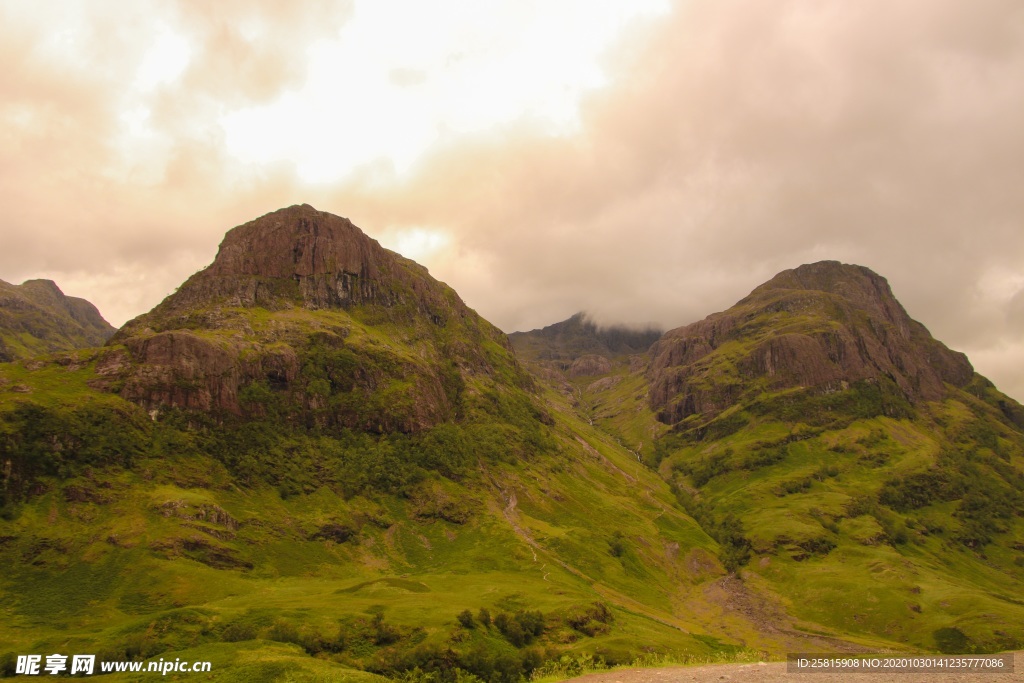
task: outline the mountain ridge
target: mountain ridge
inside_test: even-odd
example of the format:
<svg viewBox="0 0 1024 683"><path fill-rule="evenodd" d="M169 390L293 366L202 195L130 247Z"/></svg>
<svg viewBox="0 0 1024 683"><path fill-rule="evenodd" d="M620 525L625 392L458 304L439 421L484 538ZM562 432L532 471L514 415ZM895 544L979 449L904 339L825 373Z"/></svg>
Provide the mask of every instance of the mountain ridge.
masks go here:
<svg viewBox="0 0 1024 683"><path fill-rule="evenodd" d="M433 279L425 268L385 249L346 219L301 204L272 212L228 231L211 265L195 274L153 310L127 323L107 344L124 350L111 354L102 366L108 387L117 387L122 395L152 410L179 407L246 413L243 394L247 387L263 381L305 414L324 414L326 402L340 393L368 395L395 376L412 387L400 402L367 409L359 419L339 418L349 426L367 429L418 431L445 421L459 412L457 392L467 376L528 386L530 380L515 363L507 337L467 307L450 287ZM326 344L336 361L350 366L347 371L321 365L318 372L331 386L314 385L303 377L303 365ZM389 325L387 344L371 330Z"/></svg>
<svg viewBox="0 0 1024 683"><path fill-rule="evenodd" d="M1024 589L1024 432L1011 417L1019 407L910 319L881 277L862 267L825 262L782 272L728 310L662 335L647 349L653 330L604 332L581 316L509 339L420 266L382 248L347 220L302 205L273 212L229 231L214 261L153 310L128 324L106 346L0 365L0 557L14 569L0 579L10 618L0 632L20 653L73 641L103 651L104 660L193 655L254 679L276 680L291 668L349 677L431 675L435 681L514 683L536 671L561 675L597 657L616 664L652 656L736 658L797 651L899 651L988 652L1024 644L1024 609L1013 596ZM15 660L0 652L0 671Z"/></svg>
<svg viewBox="0 0 1024 683"><path fill-rule="evenodd" d="M36 279L26 281L19 286L0 281L0 363L41 354L102 345L116 331L106 322L93 304L84 299L66 296L52 280Z"/></svg>
<svg viewBox="0 0 1024 683"><path fill-rule="evenodd" d="M963 388L976 374L964 354L951 351L931 336L923 325L911 319L893 295L886 280L864 267L825 261L781 272L726 311L666 333L651 350L652 405L665 423L675 424L691 416L717 414L739 398L737 391L752 391L751 386L777 389L803 387L826 392L857 381L892 381L898 394L911 402L940 399L946 394L945 383Z"/></svg>
<svg viewBox="0 0 1024 683"><path fill-rule="evenodd" d="M1020 405L975 372L964 355L948 349L906 313L883 278L866 268L831 261L804 265L779 274L724 311L665 333L644 356L609 364L602 373L583 375L545 372L543 360L528 365L580 415L658 472L671 486L679 502L719 544L719 560L749 585L766 585L783 596L792 614L848 634L888 634L901 641L945 652L979 652L1018 648L1024 634L1016 625L1022 613L1008 586L1024 586L1024 494L1024 432Z"/></svg>

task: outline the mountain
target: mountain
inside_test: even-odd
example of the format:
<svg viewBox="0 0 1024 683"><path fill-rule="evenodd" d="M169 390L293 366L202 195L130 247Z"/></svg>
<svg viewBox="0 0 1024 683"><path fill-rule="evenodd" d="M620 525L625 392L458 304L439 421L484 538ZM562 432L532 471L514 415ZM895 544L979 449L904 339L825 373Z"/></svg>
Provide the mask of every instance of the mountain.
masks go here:
<svg viewBox="0 0 1024 683"><path fill-rule="evenodd" d="M758 393L803 388L821 393L844 391L853 383L872 383L896 402L937 401L948 396L947 383L962 389L975 375L965 355L953 352L931 337L923 325L911 319L893 295L886 280L866 268L824 261L780 273L727 311L667 333L651 351L651 402L662 421L672 425L691 417L706 419Z"/></svg>
<svg viewBox="0 0 1024 683"><path fill-rule="evenodd" d="M650 414L647 404L648 387L643 372L649 362L649 349L662 335L663 331L653 326L633 327L622 325L599 326L581 311L564 321L531 331L511 333L509 337L517 356L537 378L555 389L570 404L575 413L593 426L595 413L600 412L608 401L616 404L616 415L629 417L604 423L605 429L618 445L637 458L637 450L653 443L658 429L646 425L644 420L633 419L637 413ZM624 446L623 440L633 444L632 448Z"/></svg>
<svg viewBox="0 0 1024 683"><path fill-rule="evenodd" d="M102 317L94 305L83 299L65 296L55 283L49 280L28 280L19 286L0 281L0 363L48 353L102 345L115 331Z"/></svg>
<svg viewBox="0 0 1024 683"><path fill-rule="evenodd" d="M213 262L150 312L126 324L106 345L0 366L0 562L10 569L0 577L0 671L12 671L19 652L98 652L100 659L207 659L230 680L366 679L427 671L444 680L516 681L540 667L555 674L594 660L628 662L641 655L732 659L759 649L865 647L833 636L810 635L788 617L774 633L760 633L732 601L771 607L773 598L738 585L718 561L719 546L677 503L669 485L527 373L504 336L418 265L382 248L346 219L296 205L229 230Z"/></svg>
<svg viewBox="0 0 1024 683"><path fill-rule="evenodd" d="M670 484L679 502L720 545L719 558L749 586L759 586L780 597L789 614L847 635L883 637L925 649L962 652L1019 648L1024 639L1018 595L1024 587L1024 424L1022 407L974 371L965 356L947 348L907 314L884 279L866 268L826 261L782 272L725 311L665 333L643 357L607 368L605 373L578 377L537 373L555 390L572 399L574 410L653 468Z"/></svg>
<svg viewBox="0 0 1024 683"><path fill-rule="evenodd" d="M602 329L580 316L542 330L505 337L417 264L382 248L348 220L296 205L229 230L214 261L150 312L125 325L106 345L0 364L0 575L0 673L13 674L17 653L97 652L99 660L209 660L223 680L406 680L515 682L529 675L571 676L600 660L613 663L757 658L795 652L913 651L990 652L1024 645L1024 494L1022 409L909 318L881 277L855 265L814 264L781 274L724 312L655 338L653 330Z"/></svg>
<svg viewBox="0 0 1024 683"><path fill-rule="evenodd" d="M192 277L152 311L127 323L109 343L124 348L105 357L98 370L121 396L152 411L186 408L248 416L266 414L268 399L290 419L381 432L423 430L456 417L467 378L476 389L505 384L528 388L530 380L514 361L506 336L467 307L452 289L430 277L425 268L381 247L347 220L303 205L274 212L228 231L212 264Z"/></svg>
<svg viewBox="0 0 1024 683"><path fill-rule="evenodd" d="M562 370L571 370L572 363L583 356L602 356L609 359L615 356L643 353L661 337L663 331L655 327L634 328L620 325L603 327L596 324L585 313L580 312L563 321L532 331L511 333L509 337L518 357L531 361L551 361L560 365Z"/></svg>

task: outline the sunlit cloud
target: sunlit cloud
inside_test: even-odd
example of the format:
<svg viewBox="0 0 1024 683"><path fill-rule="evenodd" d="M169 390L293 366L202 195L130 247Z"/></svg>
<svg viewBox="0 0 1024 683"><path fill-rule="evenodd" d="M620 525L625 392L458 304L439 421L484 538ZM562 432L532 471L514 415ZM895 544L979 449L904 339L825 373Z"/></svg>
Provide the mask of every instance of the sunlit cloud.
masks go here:
<svg viewBox="0 0 1024 683"><path fill-rule="evenodd" d="M630 20L666 13L666 2L631 2L627 8L610 3L482 3L465 0L445 3L361 2L335 38L325 38L306 48L308 67L304 84L275 101L225 113L221 119L230 154L249 163L264 163L285 157L294 163L302 181L317 183L345 180L369 164L384 161L402 179L432 145L526 119L547 135L579 133L579 100L587 93L609 83L600 60Z"/></svg>
<svg viewBox="0 0 1024 683"><path fill-rule="evenodd" d="M441 251L451 246L451 240L450 236L435 229L425 228L413 228L411 229L404 229L389 237L382 237L382 244L405 257L418 262L426 262L432 259Z"/></svg>
<svg viewBox="0 0 1024 683"><path fill-rule="evenodd" d="M383 244L425 265L489 320L508 331L544 326L585 308L601 321L682 325L726 307L780 270L825 257L865 265L887 277L909 313L1014 396L1024 397L1024 265L1024 127L1024 10L1016 0L954 0L763 2L757 0L420 2L311 0L301 3L177 0L119 3L84 0L0 2L0 203L0 280L51 277L69 294L89 298L116 325L143 312L212 260L225 230L283 206L303 202L349 218Z"/></svg>
<svg viewBox="0 0 1024 683"><path fill-rule="evenodd" d="M143 92L150 91L159 86L173 82L179 78L187 66L191 55L191 51L188 40L182 36L166 30L160 30L152 45L146 52L136 72L135 87Z"/></svg>

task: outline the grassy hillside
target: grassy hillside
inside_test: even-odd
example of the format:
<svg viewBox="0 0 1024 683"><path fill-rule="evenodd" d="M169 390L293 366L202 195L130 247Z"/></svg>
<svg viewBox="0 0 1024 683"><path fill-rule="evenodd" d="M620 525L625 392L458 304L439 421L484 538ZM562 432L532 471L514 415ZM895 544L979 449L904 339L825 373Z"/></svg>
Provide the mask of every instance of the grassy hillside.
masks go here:
<svg viewBox="0 0 1024 683"><path fill-rule="evenodd" d="M742 618L716 619L726 599L718 545L678 505L668 485L552 392L540 397L518 387L514 369L501 370L505 349L493 347L490 365L511 381L461 372L456 417L418 433L367 432L289 412L286 397L318 380L315 364L291 386L257 385L245 416L166 408L154 414L119 397L106 369L121 350L116 346L8 364L0 368L0 461L5 463L0 531L0 559L9 569L0 580L4 620L0 628L0 671L10 671L15 653L98 652L101 659L210 658L222 680L318 680L318 675L391 676L417 668L452 676L460 669L490 680L511 680L567 657L598 657L613 663L658 653L731 657L744 648L781 650L785 637L765 637ZM306 329L346 326L345 348L362 359L397 357L422 363L406 329L368 324L357 311L265 311L244 312L255 334L298 316ZM359 387L335 385L328 376L325 405L338 404ZM377 383L380 410L390 409L392 384ZM224 332L197 330L213 339Z"/></svg>
<svg viewBox="0 0 1024 683"><path fill-rule="evenodd" d="M0 673L12 673L16 653L97 652L101 660L210 657L221 680L315 680L324 675L356 679L378 675L458 681L508 681L596 661L625 662L642 655L733 656L745 647L781 646L782 641L746 640L742 618L710 630L700 612L721 611L725 573L717 559L718 545L678 506L668 484L552 395L546 399L514 357L506 337L416 264L386 250L345 219L295 205L228 231L215 260L149 313L126 324L106 347L0 365L0 561L12 569L1 576Z"/></svg>
<svg viewBox="0 0 1024 683"><path fill-rule="evenodd" d="M0 363L52 352L70 350L100 345L114 333L114 328L107 323L92 304L83 299L65 296L54 282L47 280L29 280L19 286L0 281Z"/></svg>
<svg viewBox="0 0 1024 683"><path fill-rule="evenodd" d="M1022 489L1024 468L1021 434L997 412L965 391L906 416L887 417L880 401L871 410L871 388L853 388L854 397L769 396L721 419L725 436L698 441L668 437L661 442L661 472L674 485L682 503L711 531L735 546L731 562L767 580L791 599L794 613L849 633L878 634L920 647L951 651L993 651L1016 648L1024 641L1020 595L1024 582L1024 534ZM836 419L842 402L858 398L866 407L852 418ZM794 409L787 421L763 407L782 400Z"/></svg>
<svg viewBox="0 0 1024 683"><path fill-rule="evenodd" d="M107 346L0 364L0 563L0 675L11 675L18 653L97 653L100 660L211 660L214 680L374 680L511 682L577 672L593 662L779 656L786 652L904 649L984 653L1024 645L1024 431L1024 411L908 318L881 277L831 262L782 274L726 313L667 334L648 352L652 331L601 330L579 318L514 338L533 377L514 356L507 339L419 266L382 249L347 221L304 206L270 214L228 233L216 260L150 313L131 322ZM832 288L811 296L790 289L794 282ZM861 279L848 286L837 276L851 272ZM251 248L273 238L271 251Z"/></svg>
<svg viewBox="0 0 1024 683"><path fill-rule="evenodd" d="M1018 598L1024 586L1024 443L1015 403L979 377L963 389L948 386L946 400L911 403L886 381L862 381L832 392L801 388L772 390L767 386L710 418L694 415L673 427L660 423L649 406L647 369L634 358L613 356L609 373L579 377L543 374L573 411L659 473L671 486L678 501L718 543L718 559L749 587L780 595L779 607L792 617L849 637L878 638L929 651L984 652L1019 648L1024 641L1024 602ZM726 343L700 361L705 368L735 367L736 342Z"/></svg>

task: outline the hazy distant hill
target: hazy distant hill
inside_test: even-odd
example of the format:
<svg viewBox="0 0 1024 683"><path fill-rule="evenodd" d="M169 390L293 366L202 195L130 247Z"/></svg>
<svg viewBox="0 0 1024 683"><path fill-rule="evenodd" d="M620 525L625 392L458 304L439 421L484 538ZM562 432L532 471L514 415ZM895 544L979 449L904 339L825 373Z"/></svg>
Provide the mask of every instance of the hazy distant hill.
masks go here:
<svg viewBox="0 0 1024 683"><path fill-rule="evenodd" d="M102 345L116 330L101 317L95 306L83 299L65 296L53 281L46 280L29 280L19 286L0 281L0 363L47 353Z"/></svg>
<svg viewBox="0 0 1024 683"><path fill-rule="evenodd" d="M611 326L600 326L588 318L585 313L580 312L563 321L532 331L510 333L509 338L519 356L531 361L561 361L566 367L581 356L589 354L611 356L646 352L652 344L661 337L663 330L652 326L637 328L619 325Z"/></svg>

